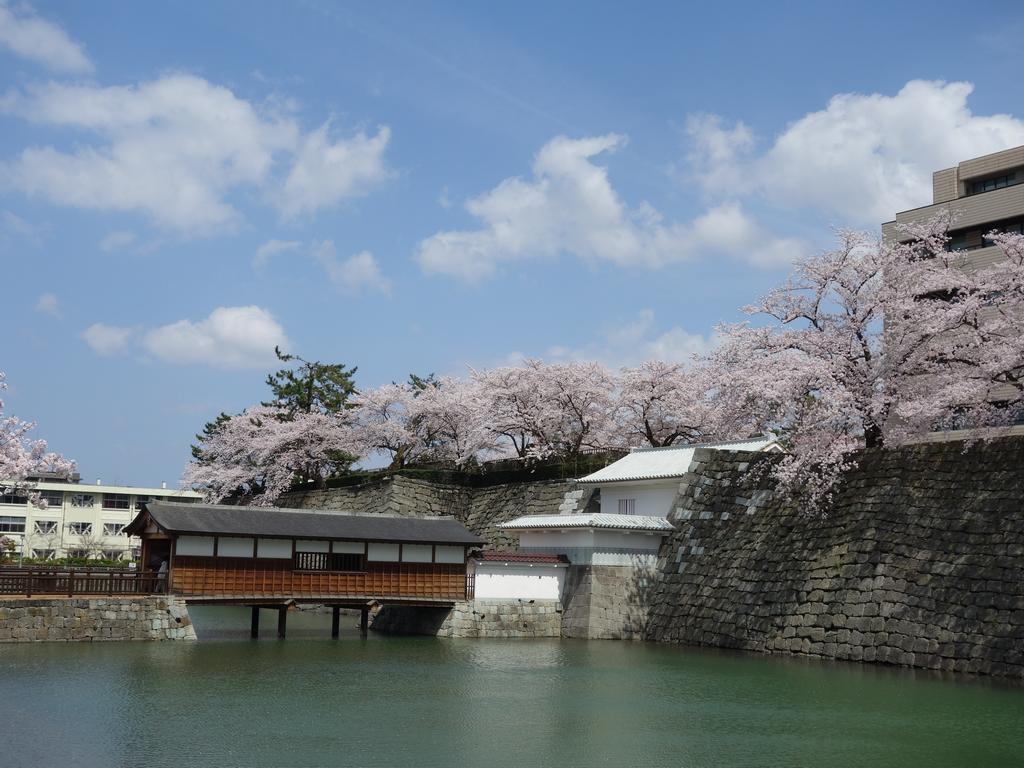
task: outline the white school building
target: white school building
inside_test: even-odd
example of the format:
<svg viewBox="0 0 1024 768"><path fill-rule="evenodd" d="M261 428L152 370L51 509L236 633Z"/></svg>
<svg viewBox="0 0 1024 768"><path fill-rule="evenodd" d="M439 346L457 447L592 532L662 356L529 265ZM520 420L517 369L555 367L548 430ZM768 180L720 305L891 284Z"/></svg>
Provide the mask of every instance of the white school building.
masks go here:
<svg viewBox="0 0 1024 768"><path fill-rule="evenodd" d="M146 502L160 500L196 502L202 495L191 490L111 485L106 485L98 481L93 485L51 478L36 481L34 490L45 503L45 507L33 504L24 492L3 491L0 495L0 536L8 536L16 542L16 555L47 559L69 556L114 559L130 559L138 555L139 541L131 539L122 532Z"/></svg>

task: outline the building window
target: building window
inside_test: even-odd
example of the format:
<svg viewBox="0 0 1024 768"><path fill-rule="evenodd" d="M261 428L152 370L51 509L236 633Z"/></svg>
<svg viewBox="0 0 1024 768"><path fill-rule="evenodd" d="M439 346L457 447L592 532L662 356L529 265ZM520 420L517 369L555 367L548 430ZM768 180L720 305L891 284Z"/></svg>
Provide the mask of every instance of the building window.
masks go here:
<svg viewBox="0 0 1024 768"><path fill-rule="evenodd" d="M109 560L119 560L123 559L124 552L121 550L116 550L106 549L101 552L103 558Z"/></svg>
<svg viewBox="0 0 1024 768"><path fill-rule="evenodd" d="M88 522L70 522L67 527L72 534L81 535L89 535L92 531L92 523Z"/></svg>
<svg viewBox="0 0 1024 768"><path fill-rule="evenodd" d="M122 535L125 524L123 523L105 523L103 525L103 532L105 536L115 536Z"/></svg>
<svg viewBox="0 0 1024 768"><path fill-rule="evenodd" d="M62 491L48 490L43 490L39 492L40 501L45 501L46 505L46 508L62 508L64 503L64 495Z"/></svg>
<svg viewBox="0 0 1024 768"><path fill-rule="evenodd" d="M103 494L102 509L112 509L127 510L131 508L130 501L130 496L126 494Z"/></svg>
<svg viewBox="0 0 1024 768"><path fill-rule="evenodd" d="M0 516L0 533L25 533L25 517L4 516Z"/></svg>
<svg viewBox="0 0 1024 768"><path fill-rule="evenodd" d="M967 189L967 195L973 195L1011 186L1020 182L1015 171L1002 175L968 182Z"/></svg>
<svg viewBox="0 0 1024 768"><path fill-rule="evenodd" d="M42 535L57 534L57 521L49 520L36 520L34 524L34 533Z"/></svg>
<svg viewBox="0 0 1024 768"><path fill-rule="evenodd" d="M143 507L143 505L154 501L158 501L162 500L162 497L145 495L135 496L134 509L139 512Z"/></svg>
<svg viewBox="0 0 1024 768"><path fill-rule="evenodd" d="M72 506L78 508L92 508L95 503L95 497L91 494L76 494L72 496L71 501Z"/></svg>
<svg viewBox="0 0 1024 768"><path fill-rule="evenodd" d="M32 556L38 559L48 560L54 558L55 554L55 549L34 549Z"/></svg>
<svg viewBox="0 0 1024 768"><path fill-rule="evenodd" d="M89 550L83 549L69 549L68 552L69 557L74 558L85 559L89 558L90 553Z"/></svg>
<svg viewBox="0 0 1024 768"><path fill-rule="evenodd" d="M21 492L12 490L4 490L0 495L0 504L9 504L26 505L29 497Z"/></svg>
<svg viewBox="0 0 1024 768"><path fill-rule="evenodd" d="M631 498L627 499L618 499L618 513L624 515L636 515L636 499Z"/></svg>

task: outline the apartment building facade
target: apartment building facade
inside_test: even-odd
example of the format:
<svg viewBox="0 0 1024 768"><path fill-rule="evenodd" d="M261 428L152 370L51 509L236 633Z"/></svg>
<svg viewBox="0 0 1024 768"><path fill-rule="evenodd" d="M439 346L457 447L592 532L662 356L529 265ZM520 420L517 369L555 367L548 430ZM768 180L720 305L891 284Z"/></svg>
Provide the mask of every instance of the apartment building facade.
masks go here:
<svg viewBox="0 0 1024 768"><path fill-rule="evenodd" d="M6 491L0 493L0 535L12 538L16 543L16 553L21 556L48 559L63 557L84 557L113 559L133 559L138 556L139 541L123 534L123 529L136 515L145 502L159 500L194 502L200 500L201 495L192 491L158 488L106 485L99 482L93 485L54 479L43 479L36 483L36 491L46 506L33 504L25 494Z"/></svg>
<svg viewBox="0 0 1024 768"><path fill-rule="evenodd" d="M897 213L895 219L882 224L883 237L890 242L911 240L900 229L901 225L924 223L943 213L950 217L948 250L964 252L963 268L967 271L981 269L1005 258L1004 252L988 236L994 232L1024 234L1024 145L960 162L957 166L933 172L933 199L930 205ZM931 433L920 439L929 441L965 438L966 432ZM1024 435L1024 425L1018 423L999 428L1003 433ZM994 399L1014 396L1014 392L1009 389L1005 392L993 392Z"/></svg>
<svg viewBox="0 0 1024 768"><path fill-rule="evenodd" d="M937 171L933 175L933 202L929 205L897 213L895 219L882 225L883 236L890 241L909 239L899 231L900 225L926 222L942 212L951 217L949 249L967 252L966 269L983 267L996 262L1003 256L1001 249L994 245L986 236L993 231L1024 233L1024 145L961 162L957 166Z"/></svg>

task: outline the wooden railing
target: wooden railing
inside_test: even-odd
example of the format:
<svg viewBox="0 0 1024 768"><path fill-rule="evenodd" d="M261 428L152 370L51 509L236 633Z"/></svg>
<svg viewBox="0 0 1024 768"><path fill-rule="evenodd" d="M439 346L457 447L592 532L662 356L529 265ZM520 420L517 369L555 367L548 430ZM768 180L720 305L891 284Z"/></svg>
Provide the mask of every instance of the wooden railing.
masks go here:
<svg viewBox="0 0 1024 768"><path fill-rule="evenodd" d="M88 596L93 595L146 595L166 592L166 574L130 569L75 567L0 567L0 595L17 595L29 597L36 595Z"/></svg>

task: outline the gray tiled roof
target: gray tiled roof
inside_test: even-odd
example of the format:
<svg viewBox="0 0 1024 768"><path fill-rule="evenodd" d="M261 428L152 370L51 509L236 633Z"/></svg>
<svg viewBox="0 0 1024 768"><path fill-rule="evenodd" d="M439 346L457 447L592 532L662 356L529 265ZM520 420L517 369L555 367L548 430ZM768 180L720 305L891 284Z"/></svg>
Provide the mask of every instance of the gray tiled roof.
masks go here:
<svg viewBox="0 0 1024 768"><path fill-rule="evenodd" d="M126 529L126 533L135 534L141 532L147 513L160 528L171 534L257 536L314 539L339 539L479 545L486 543L452 517L425 517L417 518L375 514L356 514L337 511L178 503L155 501L148 504Z"/></svg>

